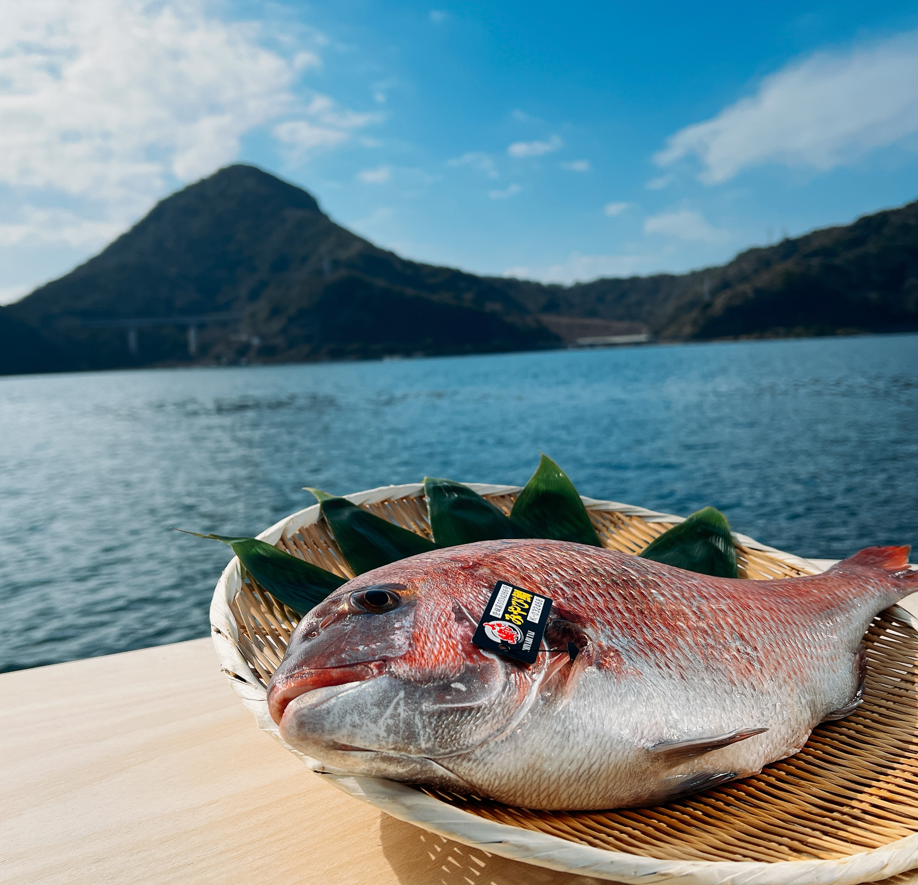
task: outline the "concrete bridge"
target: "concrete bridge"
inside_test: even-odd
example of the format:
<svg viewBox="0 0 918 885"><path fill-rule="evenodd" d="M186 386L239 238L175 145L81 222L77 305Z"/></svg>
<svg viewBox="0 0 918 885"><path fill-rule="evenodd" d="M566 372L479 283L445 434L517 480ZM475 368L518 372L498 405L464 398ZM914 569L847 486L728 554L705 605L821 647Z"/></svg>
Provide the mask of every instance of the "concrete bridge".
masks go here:
<svg viewBox="0 0 918 885"><path fill-rule="evenodd" d="M208 325L238 322L245 316L243 311L216 313L187 316L112 318L90 319L71 317L62 320L61 325L74 326L81 328L122 328L126 330L128 349L133 356L139 355L139 341L138 330L143 327L174 326L185 326L187 330L188 354L196 357L198 344L197 333L199 327Z"/></svg>

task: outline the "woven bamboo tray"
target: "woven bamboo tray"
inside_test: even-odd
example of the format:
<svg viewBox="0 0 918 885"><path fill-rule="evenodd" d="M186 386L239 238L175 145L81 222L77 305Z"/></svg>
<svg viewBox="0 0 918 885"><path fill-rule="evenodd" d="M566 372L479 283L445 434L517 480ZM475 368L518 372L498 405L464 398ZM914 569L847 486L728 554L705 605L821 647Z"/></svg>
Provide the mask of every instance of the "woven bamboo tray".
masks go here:
<svg viewBox="0 0 918 885"><path fill-rule="evenodd" d="M847 719L818 726L801 752L754 775L661 807L603 812L543 812L510 807L488 800L460 796L332 770L284 745L340 789L392 815L446 837L500 855L559 870L629 883L679 882L688 885L850 885L894 877L888 885L915 882L914 877L897 875L918 866L918 627L904 609L895 605L876 618L867 635L868 671L864 704ZM266 684L282 659L296 615L242 575L234 557L218 582L211 607L213 638L225 674L261 728L283 742L266 706ZM635 554L680 518L618 503L583 498L604 547ZM258 537L346 577L352 575L314 505L283 520ZM430 537L421 484L383 487L346 497L394 523ZM807 561L734 534L741 576L764 579L814 574L821 570ZM519 487L471 484L473 488L508 513Z"/></svg>

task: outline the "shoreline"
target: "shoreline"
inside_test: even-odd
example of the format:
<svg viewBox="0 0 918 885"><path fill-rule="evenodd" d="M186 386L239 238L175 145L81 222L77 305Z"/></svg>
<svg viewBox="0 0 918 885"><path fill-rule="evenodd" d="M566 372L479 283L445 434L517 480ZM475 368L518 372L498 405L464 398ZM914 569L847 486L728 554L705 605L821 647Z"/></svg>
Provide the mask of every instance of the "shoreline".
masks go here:
<svg viewBox="0 0 918 885"><path fill-rule="evenodd" d="M271 368L275 367L341 365L376 363L392 363L427 360L471 359L504 356L516 356L555 353L580 353L612 350L625 351L679 347L700 347L712 345L747 344L786 341L833 341L844 339L884 338L918 336L918 328L883 332L847 330L823 334L777 335L765 334L697 340L689 339L651 339L645 342L579 346L574 344L534 349L485 351L432 354L419 353L360 356L345 358L323 358L283 361L193 362L162 363L143 365L40 372L0 373L0 381L9 378L34 378L54 376L94 375L127 372Z"/></svg>

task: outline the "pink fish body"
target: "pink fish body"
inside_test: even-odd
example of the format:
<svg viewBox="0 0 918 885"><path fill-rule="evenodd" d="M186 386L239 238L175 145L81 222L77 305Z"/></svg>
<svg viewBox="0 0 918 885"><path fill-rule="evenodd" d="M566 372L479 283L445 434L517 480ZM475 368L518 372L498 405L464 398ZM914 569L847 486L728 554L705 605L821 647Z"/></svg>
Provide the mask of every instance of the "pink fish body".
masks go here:
<svg viewBox="0 0 918 885"><path fill-rule="evenodd" d="M531 808L591 809L650 804L760 771L763 765L798 752L817 723L849 714L859 702L865 664L861 640L875 614L918 588L918 574L906 569L908 548L868 548L818 576L765 582L712 578L608 550L555 541L512 540L477 543L415 556L362 575L344 585L301 620L268 690L269 707L285 741L333 769L437 786ZM531 668L474 646L471 636L499 579L550 597L554 603L537 662Z"/></svg>

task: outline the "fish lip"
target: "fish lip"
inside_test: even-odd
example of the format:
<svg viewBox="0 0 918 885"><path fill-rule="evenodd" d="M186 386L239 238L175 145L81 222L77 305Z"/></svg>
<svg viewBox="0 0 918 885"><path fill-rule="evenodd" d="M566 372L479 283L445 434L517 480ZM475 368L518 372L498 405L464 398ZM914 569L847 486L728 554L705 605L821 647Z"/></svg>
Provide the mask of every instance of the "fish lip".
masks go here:
<svg viewBox="0 0 918 885"><path fill-rule="evenodd" d="M270 714L275 723L280 726L286 709L293 700L309 692L319 689L361 682L379 675L385 666L383 662L376 661L326 668L314 668L301 670L291 676L283 678L276 683L273 678L267 693L267 701Z"/></svg>

